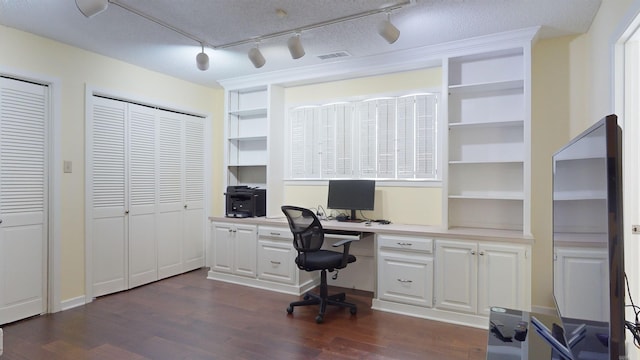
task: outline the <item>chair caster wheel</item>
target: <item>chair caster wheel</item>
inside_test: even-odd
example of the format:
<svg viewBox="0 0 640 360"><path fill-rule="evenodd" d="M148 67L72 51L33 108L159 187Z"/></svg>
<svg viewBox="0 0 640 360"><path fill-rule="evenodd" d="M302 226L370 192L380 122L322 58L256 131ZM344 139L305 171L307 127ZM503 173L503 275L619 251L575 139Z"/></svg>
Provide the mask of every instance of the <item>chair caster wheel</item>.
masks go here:
<svg viewBox="0 0 640 360"><path fill-rule="evenodd" d="M356 315L357 311L357 308L350 308L350 314L352 315Z"/></svg>
<svg viewBox="0 0 640 360"><path fill-rule="evenodd" d="M292 314L294 309L293 310L293 306L288 306L286 310L288 314Z"/></svg>
<svg viewBox="0 0 640 360"><path fill-rule="evenodd" d="M323 322L323 317L322 315L318 315L315 320L317 324L319 324Z"/></svg>

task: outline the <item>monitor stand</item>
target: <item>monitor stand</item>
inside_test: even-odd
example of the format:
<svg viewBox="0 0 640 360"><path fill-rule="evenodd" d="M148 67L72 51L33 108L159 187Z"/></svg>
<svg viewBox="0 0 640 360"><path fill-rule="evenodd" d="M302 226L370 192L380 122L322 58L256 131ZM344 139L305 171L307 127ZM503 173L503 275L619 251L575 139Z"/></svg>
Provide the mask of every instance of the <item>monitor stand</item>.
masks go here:
<svg viewBox="0 0 640 360"><path fill-rule="evenodd" d="M356 210L353 210L352 208L351 213L349 220L347 220L347 222L351 222L358 223L363 222L366 220L357 219L356 216Z"/></svg>

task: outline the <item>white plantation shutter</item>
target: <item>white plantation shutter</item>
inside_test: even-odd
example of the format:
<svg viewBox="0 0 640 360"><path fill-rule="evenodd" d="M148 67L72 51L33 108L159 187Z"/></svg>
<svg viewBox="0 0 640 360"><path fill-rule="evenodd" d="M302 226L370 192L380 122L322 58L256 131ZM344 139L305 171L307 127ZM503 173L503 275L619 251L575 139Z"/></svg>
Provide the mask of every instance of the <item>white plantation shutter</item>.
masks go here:
<svg viewBox="0 0 640 360"><path fill-rule="evenodd" d="M428 95L420 95L415 97L415 108L416 130L415 141L416 145L415 164L415 178L436 178L437 174L437 102L438 100L437 95L430 94Z"/></svg>
<svg viewBox="0 0 640 360"><path fill-rule="evenodd" d="M352 177L354 172L353 161L353 108L352 104L336 104L332 106L333 110L335 125L335 138L334 142L335 150L335 177Z"/></svg>
<svg viewBox="0 0 640 360"><path fill-rule="evenodd" d="M437 178L437 131L437 94L421 94L401 97L368 100L351 103L343 103L294 109L290 111L291 137L291 178L296 179L323 178L416 179L421 180Z"/></svg>
<svg viewBox="0 0 640 360"><path fill-rule="evenodd" d="M358 104L359 140L359 166L360 176L364 178L375 178L377 171L377 105L376 101L367 101Z"/></svg>
<svg viewBox="0 0 640 360"><path fill-rule="evenodd" d="M319 128L320 108L314 107L312 108L306 108L296 109L290 112L291 126L291 174L296 178L320 178L320 167Z"/></svg>
<svg viewBox="0 0 640 360"><path fill-rule="evenodd" d="M398 98L397 113L397 177L401 179L414 178L415 156L415 137L416 133L415 110L415 96Z"/></svg>
<svg viewBox="0 0 640 360"><path fill-rule="evenodd" d="M383 99L377 101L377 132L378 130L377 143L378 169L376 176L378 178L387 178L391 179L395 177L395 159L396 155L395 142L396 131L395 127L396 123L396 103L395 99Z"/></svg>
<svg viewBox="0 0 640 360"><path fill-rule="evenodd" d="M335 152L336 152L335 135L336 128L335 117L335 110L333 106L324 106L319 108L319 117L315 120L319 123L317 125L318 131L317 150L319 157L319 161L318 163L321 177L326 178L334 177L336 173Z"/></svg>

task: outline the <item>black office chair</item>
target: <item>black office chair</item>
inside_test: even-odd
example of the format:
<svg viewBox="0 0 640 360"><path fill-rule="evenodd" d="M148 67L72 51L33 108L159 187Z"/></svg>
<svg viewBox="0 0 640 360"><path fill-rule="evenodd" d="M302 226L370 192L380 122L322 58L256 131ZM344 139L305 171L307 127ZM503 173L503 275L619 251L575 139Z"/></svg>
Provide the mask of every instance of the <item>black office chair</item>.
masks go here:
<svg viewBox="0 0 640 360"><path fill-rule="evenodd" d="M287 313L291 314L296 306L319 305L320 309L316 319L316 323L322 323L327 305L333 305L349 308L352 315L357 314L357 308L355 304L345 302L345 292L333 295L328 295L327 272L345 268L347 264L355 262L356 258L348 253L352 239L341 240L331 246L336 247L343 246L343 253L321 249L324 241L324 232L320 221L312 210L293 206L282 206L281 208L287 219L293 235L293 244L298 253L295 261L299 269L307 271L321 271L320 294L308 292L304 295L304 300L293 302L287 307Z"/></svg>

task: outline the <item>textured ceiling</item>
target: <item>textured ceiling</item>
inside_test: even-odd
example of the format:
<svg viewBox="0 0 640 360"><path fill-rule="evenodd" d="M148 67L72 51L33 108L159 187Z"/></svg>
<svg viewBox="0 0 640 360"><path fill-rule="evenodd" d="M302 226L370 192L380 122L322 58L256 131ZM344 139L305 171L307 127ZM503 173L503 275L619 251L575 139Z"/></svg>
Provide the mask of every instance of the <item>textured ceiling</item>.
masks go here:
<svg viewBox="0 0 640 360"><path fill-rule="evenodd" d="M306 53L302 59L292 60L285 44L290 34L264 40L259 45L267 62L261 69L255 69L247 57L247 51L254 44L245 44L223 49L204 48L210 58L210 69L203 72L195 67L195 56L200 50L200 44L191 39L110 3L107 10L91 18L84 18L72 0L0 0L0 24L33 33L156 71L215 88L218 80L335 61L318 59L318 55L346 51L352 57L339 59L336 66L344 61L494 33L542 25L540 37L551 37L582 33L588 30L602 0L415 0L391 14L391 22L402 31L399 40L390 45L377 34L376 27L387 15L379 14L302 32L301 37ZM117 0L154 17L214 46L218 46L271 33L298 29L305 26L391 5L402 0ZM276 9L284 9L288 14L284 17L277 16Z"/></svg>

